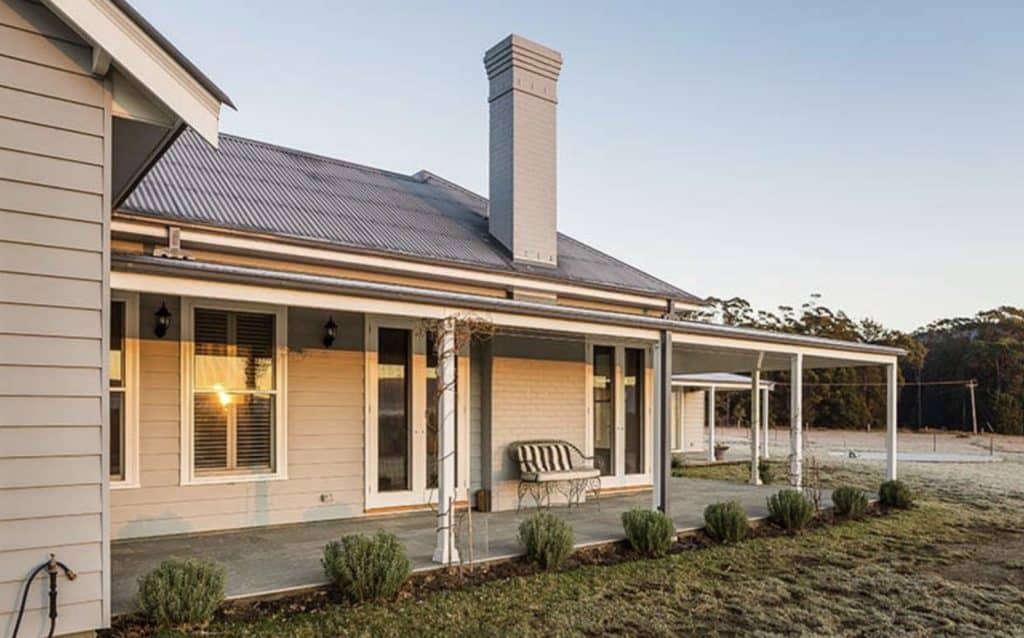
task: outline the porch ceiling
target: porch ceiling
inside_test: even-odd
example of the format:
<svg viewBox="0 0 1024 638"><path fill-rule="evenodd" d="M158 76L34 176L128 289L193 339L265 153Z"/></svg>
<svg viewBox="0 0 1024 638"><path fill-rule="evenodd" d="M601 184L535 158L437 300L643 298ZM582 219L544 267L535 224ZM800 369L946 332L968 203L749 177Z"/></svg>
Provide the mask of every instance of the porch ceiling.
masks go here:
<svg viewBox="0 0 1024 638"><path fill-rule="evenodd" d="M686 344L674 344L673 349L673 374L712 373L718 372L741 373L748 373L756 368L761 349L751 347L739 347L731 348ZM881 365L878 361L869 361L853 358L843 358L841 351L832 356L812 355L804 355L804 369L813 369ZM792 354L787 353L772 352L765 352L761 367L761 371L789 371Z"/></svg>

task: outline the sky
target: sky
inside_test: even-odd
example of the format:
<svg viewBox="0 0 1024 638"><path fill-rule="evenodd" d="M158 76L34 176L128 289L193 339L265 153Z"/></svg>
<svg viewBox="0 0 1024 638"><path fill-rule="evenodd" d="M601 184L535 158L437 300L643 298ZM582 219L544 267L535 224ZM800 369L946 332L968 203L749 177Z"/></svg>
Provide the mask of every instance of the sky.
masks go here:
<svg viewBox="0 0 1024 638"><path fill-rule="evenodd" d="M223 112L222 131L405 173L427 169L487 196L487 83L482 53L512 31L564 53L558 111L558 218L560 230L700 296L744 297L760 309L799 304L817 292L826 305L903 330L1001 305L1024 304L1024 3L949 2L446 2L351 2L255 0L133 0L133 5L232 97L239 110Z"/></svg>

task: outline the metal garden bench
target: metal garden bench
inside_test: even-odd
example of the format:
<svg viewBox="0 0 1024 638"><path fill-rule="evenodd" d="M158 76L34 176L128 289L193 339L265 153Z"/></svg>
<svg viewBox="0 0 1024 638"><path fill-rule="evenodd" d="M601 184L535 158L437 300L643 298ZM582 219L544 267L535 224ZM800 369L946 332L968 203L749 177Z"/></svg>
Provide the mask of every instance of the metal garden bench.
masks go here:
<svg viewBox="0 0 1024 638"><path fill-rule="evenodd" d="M512 460L518 464L520 477L517 493L517 513L521 508L525 496L532 496L538 508L545 505L550 507L551 490L555 489L567 497L569 506L581 504L582 497L589 492L598 503L601 471L594 466L594 458L583 454L579 448L565 440L532 440L515 442L509 445L509 454Z"/></svg>

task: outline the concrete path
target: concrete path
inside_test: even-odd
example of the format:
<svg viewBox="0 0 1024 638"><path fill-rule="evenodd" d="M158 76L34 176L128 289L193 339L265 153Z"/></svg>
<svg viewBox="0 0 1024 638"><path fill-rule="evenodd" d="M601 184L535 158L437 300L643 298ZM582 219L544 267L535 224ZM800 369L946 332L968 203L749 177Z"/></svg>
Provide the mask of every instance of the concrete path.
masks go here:
<svg viewBox="0 0 1024 638"><path fill-rule="evenodd" d="M325 582L320 562L323 547L329 541L351 533L372 533L381 528L393 532L404 544L416 570L438 568L432 561L435 535L435 517L430 511L408 514L339 520L191 535L185 535L115 542L112 547L112 608L115 615L132 610L138 577L170 557L202 557L217 561L227 569L227 593L229 597L242 597L320 585ZM737 499L753 519L767 516L766 498L781 486L759 487L720 481L673 478L671 484L672 515L678 529L691 530L703 526L703 510L709 503ZM592 501L571 510L559 505L550 510L572 523L578 546L620 540L623 536L620 518L622 512L635 507L651 507L650 490L628 494L602 497L599 508ZM517 524L532 511L524 507L523 512L473 513L474 556L477 561L516 555L521 552L516 540ZM468 560L468 548L460 547L464 560Z"/></svg>

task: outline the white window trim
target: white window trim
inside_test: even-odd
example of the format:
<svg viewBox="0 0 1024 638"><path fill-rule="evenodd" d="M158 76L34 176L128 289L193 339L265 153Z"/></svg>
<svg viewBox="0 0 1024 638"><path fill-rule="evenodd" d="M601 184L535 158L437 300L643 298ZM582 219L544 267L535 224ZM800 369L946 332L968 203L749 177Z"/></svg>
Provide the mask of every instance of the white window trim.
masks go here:
<svg viewBox="0 0 1024 638"><path fill-rule="evenodd" d="M124 415L124 442L122 451L123 479L110 478L109 485L111 489L128 489L140 487L139 472L139 451L140 447L139 416L139 298L138 292L111 291L111 302L123 302L125 306L124 331ZM108 378L107 391L111 392ZM112 437L114 424L111 424ZM104 355L109 357L109 352Z"/></svg>
<svg viewBox="0 0 1024 638"><path fill-rule="evenodd" d="M180 340L181 376L180 485L225 484L287 479L287 364L287 307L206 299L181 298L181 336ZM274 472L226 474L202 476L195 473L193 465L193 425L194 411L193 394L194 312L195 308L274 314L275 318L275 466Z"/></svg>
<svg viewBox="0 0 1024 638"><path fill-rule="evenodd" d="M366 314L364 321L364 441L364 509L370 510L410 506L427 506L438 501L438 488L426 488L425 484L426 440L425 436L426 420L426 336L422 319ZM377 359L378 335L381 328L410 330L412 336L410 372L411 382L410 408L413 444L411 448L413 484L411 490L384 492L377 491L378 471L377 447L378 443L378 392ZM470 437L471 429L470 416L471 376L469 350L457 355L456 409L459 426L457 435L458 481L456 487L456 500L468 500L470 481Z"/></svg>

